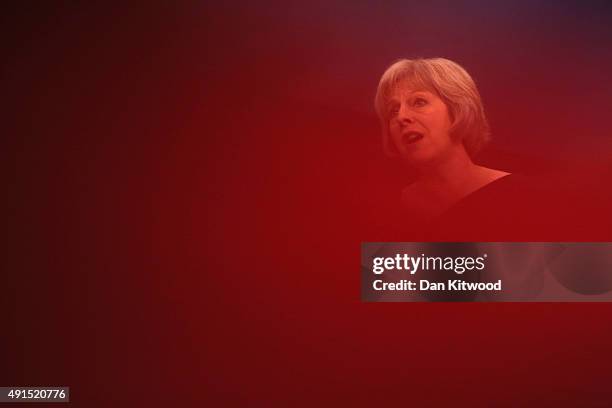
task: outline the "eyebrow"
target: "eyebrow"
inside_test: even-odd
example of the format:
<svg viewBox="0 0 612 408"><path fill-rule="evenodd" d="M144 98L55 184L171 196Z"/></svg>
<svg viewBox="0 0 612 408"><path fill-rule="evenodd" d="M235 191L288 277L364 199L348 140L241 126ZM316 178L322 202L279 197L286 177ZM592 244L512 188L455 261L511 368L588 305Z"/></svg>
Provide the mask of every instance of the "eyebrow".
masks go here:
<svg viewBox="0 0 612 408"><path fill-rule="evenodd" d="M427 96L431 95L432 93L431 91L425 90L419 90L417 91L411 91L410 94L411 97L417 95L422 95ZM395 104L399 103L399 100L395 98L391 97L387 99L387 105ZM430 94L429 95L425 95L428 94Z"/></svg>
<svg viewBox="0 0 612 408"><path fill-rule="evenodd" d="M427 90L416 90L418 91L414 91L410 92L411 96L412 96L416 94L432 94L432 92Z"/></svg>
<svg viewBox="0 0 612 408"><path fill-rule="evenodd" d="M433 94L433 92L429 90L424 89L420 90L408 91L408 93L412 95L417 94ZM394 98L390 98L388 99L392 99Z"/></svg>

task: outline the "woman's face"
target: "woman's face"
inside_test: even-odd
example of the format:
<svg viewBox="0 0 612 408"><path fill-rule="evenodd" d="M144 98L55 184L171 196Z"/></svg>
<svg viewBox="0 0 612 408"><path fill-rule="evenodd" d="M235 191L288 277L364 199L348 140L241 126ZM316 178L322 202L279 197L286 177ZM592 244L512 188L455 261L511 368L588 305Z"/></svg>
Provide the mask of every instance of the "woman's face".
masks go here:
<svg viewBox="0 0 612 408"><path fill-rule="evenodd" d="M414 164L427 164L444 157L455 149L462 146L461 142L453 141L450 135L451 121L446 104L434 93L424 90L412 89L408 82L398 82L388 101L389 117L389 131L392 143L394 143L401 156Z"/></svg>

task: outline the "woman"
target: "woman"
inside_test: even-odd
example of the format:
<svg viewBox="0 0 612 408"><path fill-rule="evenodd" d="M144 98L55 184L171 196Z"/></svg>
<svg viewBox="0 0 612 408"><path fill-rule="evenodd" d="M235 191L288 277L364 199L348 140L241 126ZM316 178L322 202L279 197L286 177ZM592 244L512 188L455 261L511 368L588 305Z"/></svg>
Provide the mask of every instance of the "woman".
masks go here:
<svg viewBox="0 0 612 408"><path fill-rule="evenodd" d="M400 225L395 241L436 241L421 244L423 253L446 255L455 250L458 256L483 253L477 241L525 241L555 241L562 237L575 241L576 233L589 240L610 237L610 194L597 183L593 186L581 185L597 177L609 180L609 170L581 175L559 173L522 176L477 165L472 160L490 138L489 128L480 97L474 81L462 67L446 58L400 60L389 67L381 77L374 104L382 125L383 147L388 155L401 158L413 171L414 179L402 192L402 204L409 212L398 218ZM511 291L492 296L479 295L479 299L531 299L538 296L571 296L547 278L548 270L562 286L576 293L593 295L611 292L610 263L604 255L605 251L588 247L552 247L548 250L535 247L487 249L491 256L487 269L478 274L464 275L475 281L489 282L503 275ZM431 300L475 300L476 294L452 291L418 293L421 297ZM429 280L444 283L447 275L429 272ZM378 253L399 253L394 244L382 246ZM443 244L438 241L461 241L460 246Z"/></svg>
<svg viewBox="0 0 612 408"><path fill-rule="evenodd" d="M488 141L490 136L488 124L476 85L468 73L455 62L442 58L401 60L388 67L380 80L374 104L382 125L383 145L385 152L391 156L399 156L415 173L414 182L402 190L402 204L414 216L429 218L441 215L470 194L509 174L503 171L480 166L473 162L473 158Z"/></svg>

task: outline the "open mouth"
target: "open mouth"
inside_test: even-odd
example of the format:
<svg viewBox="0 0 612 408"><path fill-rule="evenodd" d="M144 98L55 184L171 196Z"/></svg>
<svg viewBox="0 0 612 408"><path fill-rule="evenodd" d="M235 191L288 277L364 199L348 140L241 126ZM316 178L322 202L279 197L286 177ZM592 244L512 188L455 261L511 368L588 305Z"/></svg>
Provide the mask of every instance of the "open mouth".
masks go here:
<svg viewBox="0 0 612 408"><path fill-rule="evenodd" d="M406 133L402 135L402 140L404 144L412 144L417 142L423 138L424 136L421 132L412 131Z"/></svg>

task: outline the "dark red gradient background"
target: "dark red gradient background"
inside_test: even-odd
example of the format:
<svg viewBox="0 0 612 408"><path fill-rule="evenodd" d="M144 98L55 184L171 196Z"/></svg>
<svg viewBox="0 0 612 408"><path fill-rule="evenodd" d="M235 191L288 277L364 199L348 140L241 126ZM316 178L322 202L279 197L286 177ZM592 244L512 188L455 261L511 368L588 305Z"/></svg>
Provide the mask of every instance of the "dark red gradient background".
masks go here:
<svg viewBox="0 0 612 408"><path fill-rule="evenodd" d="M401 166L383 157L372 101L379 76L392 61L401 57L444 56L463 64L479 84L495 140L483 157L483 163L515 172L548 171L559 184L608 197L611 164L610 109L612 105L612 8L604 2L333 2L232 2L214 5L194 1L171 5L85 5L63 2L7 7L2 14L3 165L6 238L1 281L3 316L0 380L1 385L71 385L73 406L191 406L300 406L457 405L609 406L612 304L363 304L359 299L360 242L421 239L407 231L400 237L385 236L373 228L379 202L394 200L402 179ZM612 241L609 216L560 201L554 208L560 223L545 228L509 222L504 230L452 230L428 240Z"/></svg>

